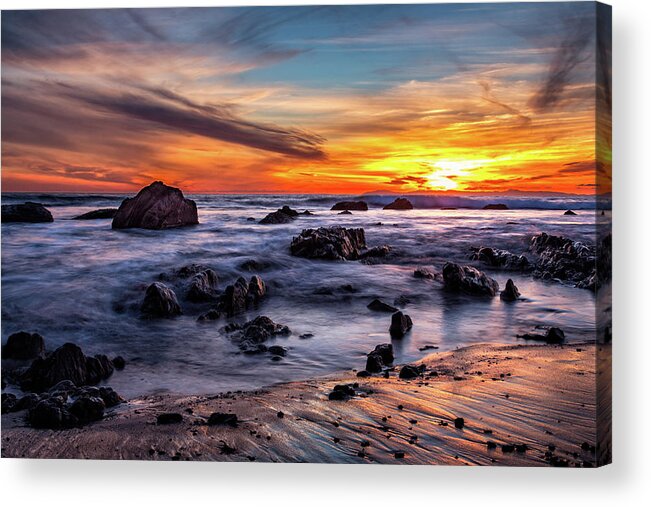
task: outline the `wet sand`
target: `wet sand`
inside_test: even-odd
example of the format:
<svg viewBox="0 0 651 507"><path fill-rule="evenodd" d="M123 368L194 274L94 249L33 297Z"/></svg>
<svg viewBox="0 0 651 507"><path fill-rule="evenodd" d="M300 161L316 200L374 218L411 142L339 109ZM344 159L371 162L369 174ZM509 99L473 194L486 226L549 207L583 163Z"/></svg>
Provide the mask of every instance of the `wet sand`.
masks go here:
<svg viewBox="0 0 651 507"><path fill-rule="evenodd" d="M433 353L421 361L426 367L423 379L401 380L396 367L389 377L356 378L355 371L312 380L279 384L263 390L206 396L149 396L133 399L107 414L106 419L82 428L62 431L38 430L25 427L24 412L2 415L2 457L233 461L532 466L549 466L550 459L573 466L595 466L597 452L588 446L596 441L596 348L594 344L562 345L477 345L450 352ZM347 401L329 401L328 396L334 385L358 383L356 396ZM208 426L205 421L213 411L238 414L239 426ZM156 416L165 412L178 412L184 416L180 424L156 425ZM454 420L462 416L465 427L456 429ZM489 440L497 445L493 450L487 447Z"/></svg>

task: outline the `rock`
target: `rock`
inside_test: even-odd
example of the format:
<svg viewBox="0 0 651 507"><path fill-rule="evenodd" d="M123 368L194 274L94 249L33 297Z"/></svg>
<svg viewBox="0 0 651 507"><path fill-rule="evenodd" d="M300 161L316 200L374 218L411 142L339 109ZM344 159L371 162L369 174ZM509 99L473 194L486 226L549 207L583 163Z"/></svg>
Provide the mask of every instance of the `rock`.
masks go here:
<svg viewBox="0 0 651 507"><path fill-rule="evenodd" d="M159 282L154 282L147 287L143 302L141 306L141 312L149 316L156 317L171 317L181 315L182 311L175 294L173 290L169 288L164 284Z"/></svg>
<svg viewBox="0 0 651 507"><path fill-rule="evenodd" d="M211 269L207 269L194 275L191 281L187 294L187 299L193 302L202 302L214 300L216 296L216 291L218 284L218 277L215 271Z"/></svg>
<svg viewBox="0 0 651 507"><path fill-rule="evenodd" d="M248 286L244 278L240 277L235 283L235 284L227 286L221 299L219 307L229 318L245 311L248 304Z"/></svg>
<svg viewBox="0 0 651 507"><path fill-rule="evenodd" d="M332 391L328 396L329 400L342 401L346 401L352 397L356 395L355 389L351 385L335 385Z"/></svg>
<svg viewBox="0 0 651 507"><path fill-rule="evenodd" d="M31 333L20 331L9 336L6 344L2 349L2 359L8 359L23 360L32 359L43 354L45 349L44 340L42 336L37 333Z"/></svg>
<svg viewBox="0 0 651 507"><path fill-rule="evenodd" d="M556 327L550 327L545 334L541 334L529 333L522 335L518 335L518 337L524 339L529 340L544 341L551 344L555 344L562 343L565 338L564 332L560 328Z"/></svg>
<svg viewBox="0 0 651 507"><path fill-rule="evenodd" d="M314 216L315 214L311 212L312 211L305 209L307 210L305 210L300 214L304 215L309 216Z"/></svg>
<svg viewBox="0 0 651 507"><path fill-rule="evenodd" d="M285 357L287 354L287 349L284 347L277 345L272 346L268 347L267 351L271 354L277 356Z"/></svg>
<svg viewBox="0 0 651 507"><path fill-rule="evenodd" d="M380 354L375 352L372 352L367 355L366 367L366 371L370 373L380 373L384 367L384 363Z"/></svg>
<svg viewBox="0 0 651 507"><path fill-rule="evenodd" d="M16 395L9 393L2 393L1 398L1 413L4 414L9 413L13 411L17 401Z"/></svg>
<svg viewBox="0 0 651 507"><path fill-rule="evenodd" d="M398 451L394 452L394 458L397 459L404 459L405 455L406 454L402 451Z"/></svg>
<svg viewBox="0 0 651 507"><path fill-rule="evenodd" d="M283 224L291 222L298 217L299 213L287 206L283 206L283 208L279 209L275 212L270 213L262 219L259 223L262 224Z"/></svg>
<svg viewBox="0 0 651 507"><path fill-rule="evenodd" d="M183 194L180 189L168 186L159 180L144 188L133 198L128 198L123 201L114 217L112 224L113 229L137 228L152 229L165 229L198 224L197 204L192 200L184 198Z"/></svg>
<svg viewBox="0 0 651 507"><path fill-rule="evenodd" d="M200 315L197 320L200 322L210 321L217 320L221 317L221 313L214 309L212 309L207 312L203 314Z"/></svg>
<svg viewBox="0 0 651 507"><path fill-rule="evenodd" d="M468 266L461 266L457 264L448 262L444 265L443 274L444 285L447 290L475 295L495 296L499 289L499 285L496 281L474 267Z"/></svg>
<svg viewBox="0 0 651 507"><path fill-rule="evenodd" d="M460 429L461 429L464 427L465 423L464 418L458 417L456 419L455 417L454 424L455 428Z"/></svg>
<svg viewBox="0 0 651 507"><path fill-rule="evenodd" d="M116 356L112 361L113 367L117 370L123 370L125 367L126 363L125 359L121 356Z"/></svg>
<svg viewBox="0 0 651 507"><path fill-rule="evenodd" d="M17 400L13 411L29 410L33 408L37 405L40 400L40 398L37 394L33 393L29 393Z"/></svg>
<svg viewBox="0 0 651 507"><path fill-rule="evenodd" d="M473 247L472 250L471 260L478 260L491 267L513 270L521 270L523 271L531 269L531 265L527 257L523 255L517 255L505 250L495 249L488 247Z"/></svg>
<svg viewBox="0 0 651 507"><path fill-rule="evenodd" d="M74 217L73 220L83 220L106 219L110 219L114 218L119 208L104 208L91 211Z"/></svg>
<svg viewBox="0 0 651 507"><path fill-rule="evenodd" d="M356 376L360 378L367 378L371 376L371 373L365 370L360 370L362 371L357 372Z"/></svg>
<svg viewBox="0 0 651 507"><path fill-rule="evenodd" d="M254 319L237 328L225 329L225 331L235 333L231 337L238 345L239 348L245 353L259 353L268 351L277 355L286 355L284 354L275 354L280 349L275 349L274 346L268 348L262 344L274 336L286 336L292 333L287 326L273 322L271 319L265 316L259 316ZM286 349L280 348L286 353Z"/></svg>
<svg viewBox="0 0 651 507"><path fill-rule="evenodd" d="M266 286L264 282L260 276L255 275L250 278L248 289L248 295L255 303L264 297L266 293Z"/></svg>
<svg viewBox="0 0 651 507"><path fill-rule="evenodd" d="M240 269L245 271L254 272L258 272L263 271L267 269L273 265L268 261L263 261L252 259L248 259L239 265Z"/></svg>
<svg viewBox="0 0 651 507"><path fill-rule="evenodd" d="M30 391L41 392L46 390L62 381L69 381L76 386L81 386L96 383L110 376L113 372L113 366L106 356L98 355L93 357L85 356L79 347L70 343L66 343L44 358L40 357L34 360L32 364L21 376L19 380L22 388Z"/></svg>
<svg viewBox="0 0 651 507"><path fill-rule="evenodd" d="M392 364L394 360L393 348L393 344L387 343L389 344L378 344L372 352L373 353L379 354L382 360L384 365L388 366Z"/></svg>
<svg viewBox="0 0 651 507"><path fill-rule="evenodd" d="M415 366L411 365L406 365L401 368L399 374L399 378L404 379L411 379L419 377L422 373L421 369Z"/></svg>
<svg viewBox="0 0 651 507"><path fill-rule="evenodd" d="M109 408L117 405L125 401L120 397L118 393L114 391L111 387L105 386L99 387L99 392L100 396L104 402L106 407Z"/></svg>
<svg viewBox="0 0 651 507"><path fill-rule="evenodd" d="M541 233L533 237L529 248L539 256L535 266L534 276L544 279L556 279L574 283L576 287L597 290L605 280L610 279L610 262L606 261L602 266L599 259L602 253L607 254L602 258L610 260L608 241L605 237L600 246L600 254L598 258L596 248L567 238Z"/></svg>
<svg viewBox="0 0 651 507"><path fill-rule="evenodd" d="M515 301L520 298L520 293L518 289L512 280L513 279L508 279L506 283L505 289L501 291L500 296L501 300L509 302Z"/></svg>
<svg viewBox="0 0 651 507"><path fill-rule="evenodd" d="M564 212L564 215L573 216L577 215L577 213L576 213L571 210L568 210Z"/></svg>
<svg viewBox="0 0 651 507"><path fill-rule="evenodd" d="M389 245L383 245L370 248L364 252L360 253L359 257L364 263L369 264L376 263L378 259L384 258L388 257L392 250Z"/></svg>
<svg viewBox="0 0 651 507"><path fill-rule="evenodd" d="M32 427L39 428L60 429L73 427L77 421L75 417L66 409L63 401L59 398L48 398L40 401L34 408L29 411L27 420Z"/></svg>
<svg viewBox="0 0 651 507"><path fill-rule="evenodd" d="M330 228L308 229L303 230L299 236L293 238L290 248L291 254L295 256L315 259L338 260L357 260L361 252L366 246L364 231L362 228L352 229L353 228L331 227Z"/></svg>
<svg viewBox="0 0 651 507"><path fill-rule="evenodd" d="M392 315L391 325L390 326L389 331L392 338L402 338L413 326L412 320L407 314L403 314L400 310Z"/></svg>
<svg viewBox="0 0 651 507"><path fill-rule="evenodd" d="M331 210L335 211L339 210L356 211L367 211L368 207L367 203L363 201L343 201L339 202L332 206Z"/></svg>
<svg viewBox="0 0 651 507"><path fill-rule="evenodd" d="M348 210L344 210L339 213L339 215L352 215L352 212Z"/></svg>
<svg viewBox="0 0 651 507"><path fill-rule="evenodd" d="M220 426L224 425L232 427L237 427L238 423L238 417L236 414L228 413L223 413L215 412L210 415L207 424L210 426Z"/></svg>
<svg viewBox="0 0 651 507"><path fill-rule="evenodd" d="M441 275L428 268L424 267L419 267L415 269L413 274L414 278L423 279L429 279L433 280L437 279L441 279Z"/></svg>
<svg viewBox="0 0 651 507"><path fill-rule="evenodd" d="M500 203L496 204L488 204L483 207L484 210L507 210L509 209L507 205L505 204Z"/></svg>
<svg viewBox="0 0 651 507"><path fill-rule="evenodd" d="M68 409L71 414L76 417L78 423L84 424L90 422L102 419L104 415L105 407L104 401L99 397L87 396L89 397L80 397L73 402Z"/></svg>
<svg viewBox="0 0 651 507"><path fill-rule="evenodd" d="M1 219L2 223L11 222L38 223L53 222L53 218L51 212L40 203L28 202L20 204L1 205Z"/></svg>
<svg viewBox="0 0 651 507"><path fill-rule="evenodd" d="M372 311L381 312L394 313L398 311L398 309L376 298L367 305L367 308Z"/></svg>
<svg viewBox="0 0 651 507"><path fill-rule="evenodd" d="M175 424L181 423L183 420L182 414L178 413L162 413L157 416L156 422L160 425Z"/></svg>
<svg viewBox="0 0 651 507"><path fill-rule="evenodd" d="M413 209L413 205L408 199L400 197L402 198L397 198L391 203L384 206L383 210L409 210Z"/></svg>

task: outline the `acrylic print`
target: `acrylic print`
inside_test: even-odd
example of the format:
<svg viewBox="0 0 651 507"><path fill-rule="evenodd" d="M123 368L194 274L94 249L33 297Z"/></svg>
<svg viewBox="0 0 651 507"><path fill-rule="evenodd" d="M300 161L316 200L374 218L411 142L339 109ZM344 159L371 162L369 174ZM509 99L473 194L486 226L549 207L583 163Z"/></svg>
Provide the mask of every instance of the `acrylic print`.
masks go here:
<svg viewBox="0 0 651 507"><path fill-rule="evenodd" d="M39 458L589 467L610 463L611 237L611 84L610 7L592 2L223 8L5 11L2 18L2 457Z"/></svg>

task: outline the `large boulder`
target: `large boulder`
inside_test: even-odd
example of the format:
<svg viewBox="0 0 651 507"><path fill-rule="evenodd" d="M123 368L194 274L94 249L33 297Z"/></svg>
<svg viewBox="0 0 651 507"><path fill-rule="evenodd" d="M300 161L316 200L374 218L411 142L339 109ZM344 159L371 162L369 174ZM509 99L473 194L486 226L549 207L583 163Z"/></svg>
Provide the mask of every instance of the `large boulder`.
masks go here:
<svg viewBox="0 0 651 507"><path fill-rule="evenodd" d="M380 373L384 367L392 364L394 359L392 344L381 344L376 346L374 350L367 354L366 370L370 373Z"/></svg>
<svg viewBox="0 0 651 507"><path fill-rule="evenodd" d="M216 291L218 283L218 277L215 271L209 268L195 274L190 282L190 283L187 293L187 299L193 302L201 302L213 300L216 296Z"/></svg>
<svg viewBox="0 0 651 507"><path fill-rule="evenodd" d="M527 270L531 268L531 264L526 256L514 254L509 251L487 247L473 247L472 249L471 260L476 260L481 262L488 266L496 268L501 268L511 270Z"/></svg>
<svg viewBox="0 0 651 507"><path fill-rule="evenodd" d="M168 186L159 180L144 188L133 198L128 198L123 201L114 217L112 224L113 229L137 228L152 229L164 229L198 224L197 204L192 200L184 198L183 194L180 189Z"/></svg>
<svg viewBox="0 0 651 507"><path fill-rule="evenodd" d="M161 282L153 282L146 290L145 296L141 308L141 312L146 315L152 317L171 317L179 315L182 313L181 309L174 291Z"/></svg>
<svg viewBox="0 0 651 507"><path fill-rule="evenodd" d="M110 376L114 369L110 360L105 355L85 356L80 347L71 343L66 343L45 357L35 359L31 365L19 378L20 384L23 389L36 392L40 392L46 390L62 381L70 381L77 387L96 383Z"/></svg>
<svg viewBox="0 0 651 507"><path fill-rule="evenodd" d="M456 292L461 292L472 295L495 296L499 290L499 286L497 282L479 270L471 266L462 266L449 262L444 265L443 272L444 287L448 290Z"/></svg>
<svg viewBox="0 0 651 507"><path fill-rule="evenodd" d="M413 209L413 205L408 199L400 197L402 198L397 198L391 203L384 206L383 210L409 210Z"/></svg>
<svg viewBox="0 0 651 507"><path fill-rule="evenodd" d="M91 211L77 216L72 219L75 220L83 220L106 219L110 219L114 218L119 208L104 208Z"/></svg>
<svg viewBox="0 0 651 507"><path fill-rule="evenodd" d="M517 287L514 283L512 279L508 279L504 290L501 291L500 296L501 300L508 302L512 302L518 300L521 295Z"/></svg>
<svg viewBox="0 0 651 507"><path fill-rule="evenodd" d="M246 280L241 277L233 284L227 286L221 299L219 307L228 317L231 317L246 310L248 303L248 286Z"/></svg>
<svg viewBox="0 0 651 507"><path fill-rule="evenodd" d="M30 333L22 331L13 334L8 337L6 345L2 349L2 355L3 359L11 359L22 360L33 359L43 354L45 349L44 340L42 336L37 333Z"/></svg>
<svg viewBox="0 0 651 507"><path fill-rule="evenodd" d="M293 238L290 248L291 254L295 256L315 259L338 260L355 260L359 258L362 251L366 246L364 231L362 228L353 228L331 227L330 228L308 229L303 230L299 236Z"/></svg>
<svg viewBox="0 0 651 507"><path fill-rule="evenodd" d="M17 222L38 223L53 222L53 217L50 211L41 204L32 202L24 202L26 203L19 204L1 205L1 222Z"/></svg>
<svg viewBox="0 0 651 507"><path fill-rule="evenodd" d="M343 201L339 202L332 206L331 210L338 211L344 210L349 211L367 211L368 207L367 203L363 201Z"/></svg>

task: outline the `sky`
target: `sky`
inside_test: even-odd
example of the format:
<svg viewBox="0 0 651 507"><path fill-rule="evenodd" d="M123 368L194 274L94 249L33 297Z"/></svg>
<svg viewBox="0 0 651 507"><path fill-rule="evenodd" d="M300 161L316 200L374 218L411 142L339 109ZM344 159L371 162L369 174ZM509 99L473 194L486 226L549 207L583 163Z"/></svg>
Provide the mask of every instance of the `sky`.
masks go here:
<svg viewBox="0 0 651 507"><path fill-rule="evenodd" d="M595 6L593 2L274 7L236 8L3 11L2 16L2 191L126 192L160 179L187 192L279 193L448 192L549 191L588 193L610 189L610 115L595 128L595 114L610 108L610 67L597 69L597 54L610 56L610 49L597 41Z"/></svg>

